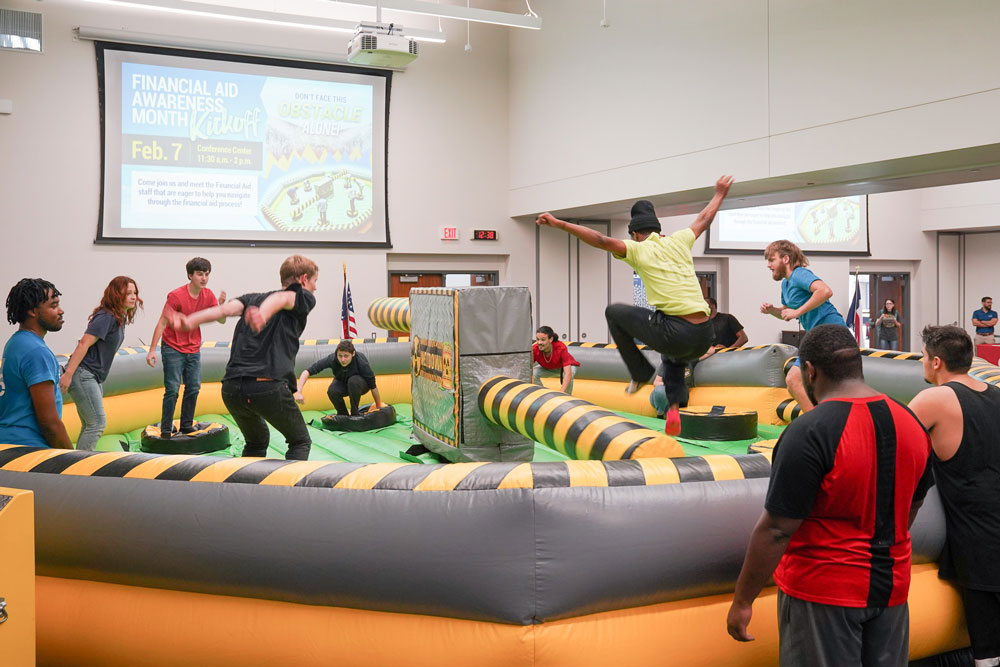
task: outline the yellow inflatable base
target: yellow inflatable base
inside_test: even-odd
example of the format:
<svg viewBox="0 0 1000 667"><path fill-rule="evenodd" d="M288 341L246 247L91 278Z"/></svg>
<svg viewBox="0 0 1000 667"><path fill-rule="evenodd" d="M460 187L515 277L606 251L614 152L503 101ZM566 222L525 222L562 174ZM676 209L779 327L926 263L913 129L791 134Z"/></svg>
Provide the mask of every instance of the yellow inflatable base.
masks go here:
<svg viewBox="0 0 1000 667"><path fill-rule="evenodd" d="M728 665L777 665L777 618L775 589L768 589L756 602L750 629L757 641L737 644L726 633L726 618L732 595L721 595L608 612L530 626L520 626L437 617L315 606L38 576L39 664L136 665L158 666L211 665L215 667L283 664L356 666L397 665L436 667L447 665L562 667L665 665L705 666ZM938 579L934 565L914 566L911 590L911 660L969 645L964 625L943 625L940 619L962 619L959 593Z"/></svg>

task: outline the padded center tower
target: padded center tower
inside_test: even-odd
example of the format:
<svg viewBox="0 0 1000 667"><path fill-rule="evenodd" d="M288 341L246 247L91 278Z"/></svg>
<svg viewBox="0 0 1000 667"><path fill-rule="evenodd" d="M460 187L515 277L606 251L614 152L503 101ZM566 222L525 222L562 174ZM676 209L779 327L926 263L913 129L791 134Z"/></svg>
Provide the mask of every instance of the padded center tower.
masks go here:
<svg viewBox="0 0 1000 667"><path fill-rule="evenodd" d="M452 461L531 461L534 443L522 435L497 426L484 417L478 407L479 385L498 374L531 383L531 349L532 327L530 293L526 287L462 287L458 288L416 288L410 291L411 343L411 384L414 434L426 448Z"/></svg>

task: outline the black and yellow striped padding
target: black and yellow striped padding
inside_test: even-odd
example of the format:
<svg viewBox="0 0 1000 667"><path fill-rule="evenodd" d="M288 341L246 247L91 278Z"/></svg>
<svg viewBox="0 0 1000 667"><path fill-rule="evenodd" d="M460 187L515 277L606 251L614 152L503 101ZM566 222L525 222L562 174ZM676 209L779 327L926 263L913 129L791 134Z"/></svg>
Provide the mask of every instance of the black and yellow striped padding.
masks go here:
<svg viewBox="0 0 1000 667"><path fill-rule="evenodd" d="M861 348L862 355L877 358L885 358L897 360L921 360L922 353L905 352L888 350L865 348Z"/></svg>
<svg viewBox="0 0 1000 667"><path fill-rule="evenodd" d="M331 345L336 346L342 340L350 340L356 345L371 343L389 343L408 342L408 337L393 338L389 337L377 337L373 338L335 339L300 339L299 343L303 346ZM136 355L140 354L144 355L149 352L149 346L145 345L120 347L116 354L120 356ZM201 349L216 348L230 348L230 341L202 341ZM55 357L68 360L70 356L69 354L59 354Z"/></svg>
<svg viewBox="0 0 1000 667"><path fill-rule="evenodd" d="M592 459L609 460L672 456L685 456L682 447L672 438L593 404L560 392L504 376L496 376L481 384L478 395L478 405L483 415L493 423L547 445L574 459Z"/></svg>
<svg viewBox="0 0 1000 667"><path fill-rule="evenodd" d="M921 360L921 353L901 352L886 350L865 348L861 348L862 355L874 358L881 358L904 361ZM786 360L783 367L783 371L786 376L794 363L798 358L796 355Z"/></svg>
<svg viewBox="0 0 1000 667"><path fill-rule="evenodd" d="M777 417L781 420L789 423L803 413L801 408L795 399L787 399L778 404L776 411Z"/></svg>
<svg viewBox="0 0 1000 667"><path fill-rule="evenodd" d="M782 369L784 375L787 376L790 370L798 359L798 356L792 356L785 360Z"/></svg>
<svg viewBox="0 0 1000 667"><path fill-rule="evenodd" d="M755 453L766 456L769 461L772 461L774 447L778 443L777 439L772 439L770 440L762 440L749 445L748 449L748 453L752 454Z"/></svg>
<svg viewBox="0 0 1000 667"><path fill-rule="evenodd" d="M378 328L393 331L410 332L410 309L408 297L384 297L373 300L368 309L368 317L372 324Z"/></svg>
<svg viewBox="0 0 1000 667"><path fill-rule="evenodd" d="M751 346L731 347L721 348L716 351L716 354L736 352L758 350L764 349L775 346L772 344L766 344L764 345Z"/></svg>
<svg viewBox="0 0 1000 667"><path fill-rule="evenodd" d="M969 373L970 376L978 380L989 384L1000 385L1000 367L979 358L974 358Z"/></svg>
<svg viewBox="0 0 1000 667"><path fill-rule="evenodd" d="M413 491L462 491L528 488L635 486L761 478L769 477L770 457L761 453L742 456L712 455L682 458L651 458L628 461L577 461L526 463L507 462L493 463L478 462L431 465L399 462L371 463L366 464L322 461L291 461L272 459L80 451L0 445L0 470L6 471L117 478L291 486L361 490L374 489Z"/></svg>
<svg viewBox="0 0 1000 667"><path fill-rule="evenodd" d="M411 289L410 293L413 294L433 295L444 296L452 296L456 294L458 290L455 288L439 287L420 287Z"/></svg>

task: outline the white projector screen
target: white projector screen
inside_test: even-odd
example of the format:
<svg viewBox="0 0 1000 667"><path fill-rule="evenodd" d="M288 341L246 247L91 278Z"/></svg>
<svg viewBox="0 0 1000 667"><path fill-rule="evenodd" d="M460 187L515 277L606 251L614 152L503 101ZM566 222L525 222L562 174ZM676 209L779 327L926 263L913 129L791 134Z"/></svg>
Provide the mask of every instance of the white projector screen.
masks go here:
<svg viewBox="0 0 1000 667"><path fill-rule="evenodd" d="M96 242L293 246L342 245L390 247L386 205L387 124L391 72L97 42L103 144L102 207Z"/></svg>
<svg viewBox="0 0 1000 667"><path fill-rule="evenodd" d="M720 211L710 228L706 244L706 253L723 253L762 252L770 242L785 238L795 243L807 253L826 254L870 255L867 212L867 196L861 195Z"/></svg>

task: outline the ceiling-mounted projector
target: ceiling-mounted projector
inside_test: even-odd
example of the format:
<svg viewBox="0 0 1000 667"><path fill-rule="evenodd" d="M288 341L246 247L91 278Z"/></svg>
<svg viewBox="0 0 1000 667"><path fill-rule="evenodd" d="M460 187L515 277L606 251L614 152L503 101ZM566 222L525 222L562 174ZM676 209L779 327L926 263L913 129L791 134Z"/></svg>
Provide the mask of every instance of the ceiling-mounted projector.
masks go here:
<svg viewBox="0 0 1000 667"><path fill-rule="evenodd" d="M396 68L404 67L418 56L418 43L414 40L403 35L402 27L394 24L359 23L354 36L348 44L347 59L351 64Z"/></svg>

